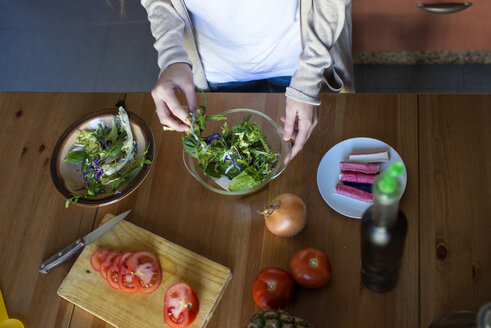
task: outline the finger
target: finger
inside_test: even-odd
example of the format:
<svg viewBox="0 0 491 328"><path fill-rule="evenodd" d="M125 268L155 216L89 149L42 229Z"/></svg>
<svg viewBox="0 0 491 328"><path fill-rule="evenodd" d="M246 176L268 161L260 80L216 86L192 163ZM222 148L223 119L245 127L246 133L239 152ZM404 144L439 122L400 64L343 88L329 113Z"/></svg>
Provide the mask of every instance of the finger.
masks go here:
<svg viewBox="0 0 491 328"><path fill-rule="evenodd" d="M156 112L160 122L165 126L166 126L173 130L178 131L188 131L188 126L178 122L171 114L169 109L166 104L157 93L153 90L152 95L153 99L156 106Z"/></svg>
<svg viewBox="0 0 491 328"><path fill-rule="evenodd" d="M309 139L315 127L317 126L318 122L317 114L317 110L315 108L314 118L311 126L308 133L307 140Z"/></svg>
<svg viewBox="0 0 491 328"><path fill-rule="evenodd" d="M292 152L291 159L293 159L303 148L308 138L308 134L310 126L310 124L305 122L305 124L301 120L299 123L299 130L295 139L295 142L293 147L292 148Z"/></svg>
<svg viewBox="0 0 491 328"><path fill-rule="evenodd" d="M317 124L313 124L309 130L308 129L307 140L310 139L312 133L314 129Z"/></svg>
<svg viewBox="0 0 491 328"><path fill-rule="evenodd" d="M164 129L166 127L168 128L163 130L171 130L183 132L190 130L188 126L184 124L179 122L170 112L170 111L167 106L163 101L158 101L156 104L156 112L159 118L159 121L164 125Z"/></svg>
<svg viewBox="0 0 491 328"><path fill-rule="evenodd" d="M156 108L156 112L158 117L161 124L168 126L172 128L178 123L172 123L174 120L171 115L168 106L167 106L163 96L165 93L165 89L162 84L159 84L154 87L151 92L151 95L154 101Z"/></svg>
<svg viewBox="0 0 491 328"><path fill-rule="evenodd" d="M296 114L297 112L295 108L290 106L286 106L286 115L283 136L283 138L285 141L290 139L294 131L294 126L296 118Z"/></svg>
<svg viewBox="0 0 491 328"><path fill-rule="evenodd" d="M184 108L186 107L182 106L175 94L173 89L166 89L168 90L164 90L162 94L162 98L165 103L172 114L177 118L187 125L190 125L189 117L190 119L189 112Z"/></svg>
<svg viewBox="0 0 491 328"><path fill-rule="evenodd" d="M298 132L298 130L299 129L295 128L289 140L295 140ZM280 129L280 130L282 134L284 134L284 130L281 126Z"/></svg>
<svg viewBox="0 0 491 328"><path fill-rule="evenodd" d="M298 125L297 121L295 121L294 128L294 130L291 138L295 138L292 136L297 133L295 132L298 131ZM284 124L286 120L286 117L285 116L281 116L280 119ZM284 129L282 127L281 130L283 134Z"/></svg>
<svg viewBox="0 0 491 328"><path fill-rule="evenodd" d="M152 92L152 97L154 101L156 108L156 112L158 117L161 124L166 124L166 122L165 121L169 114L169 111L167 107L161 98L153 91Z"/></svg>
<svg viewBox="0 0 491 328"><path fill-rule="evenodd" d="M187 84L182 87L181 88L185 96L188 108L190 112L195 112L198 107L195 90L194 84L190 85Z"/></svg>

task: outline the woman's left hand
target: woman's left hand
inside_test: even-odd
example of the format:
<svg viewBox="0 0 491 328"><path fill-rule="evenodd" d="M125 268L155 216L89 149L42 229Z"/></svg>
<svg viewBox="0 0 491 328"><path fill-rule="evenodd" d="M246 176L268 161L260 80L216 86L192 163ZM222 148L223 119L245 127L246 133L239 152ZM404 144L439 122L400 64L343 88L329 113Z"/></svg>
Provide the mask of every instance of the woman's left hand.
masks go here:
<svg viewBox="0 0 491 328"><path fill-rule="evenodd" d="M294 140L294 144L290 160L294 158L303 147L306 142L307 141L318 122L317 113L317 107L313 105L295 100L287 97L286 108L286 117L281 118L284 123L283 139L286 141L292 139Z"/></svg>

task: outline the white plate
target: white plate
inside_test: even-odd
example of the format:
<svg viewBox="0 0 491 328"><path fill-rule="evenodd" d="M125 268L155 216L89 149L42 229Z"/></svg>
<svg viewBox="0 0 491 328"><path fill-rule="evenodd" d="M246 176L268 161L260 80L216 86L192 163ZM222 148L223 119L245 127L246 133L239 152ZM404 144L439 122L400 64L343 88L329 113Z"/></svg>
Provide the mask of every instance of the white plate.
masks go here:
<svg viewBox="0 0 491 328"><path fill-rule="evenodd" d="M407 172L403 161L399 154L389 145L377 139L362 137L358 137L345 140L335 145L324 155L319 165L317 173L317 184L320 192L323 198L329 206L339 213L348 217L353 218L360 219L365 211L373 203L368 203L354 199L335 193L335 187L339 180L340 168L339 163L342 161L347 161L350 153L356 153L373 152L389 150L389 161L380 163L380 172L384 172L389 167L391 163L398 161L404 164L404 173L401 177L402 188L404 193L407 182Z"/></svg>

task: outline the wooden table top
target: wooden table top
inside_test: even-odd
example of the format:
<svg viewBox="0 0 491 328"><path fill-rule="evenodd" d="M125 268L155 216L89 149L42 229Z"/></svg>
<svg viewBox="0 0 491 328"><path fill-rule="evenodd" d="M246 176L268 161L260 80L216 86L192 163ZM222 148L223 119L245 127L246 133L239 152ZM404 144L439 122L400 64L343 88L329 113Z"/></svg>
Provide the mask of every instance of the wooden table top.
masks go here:
<svg viewBox="0 0 491 328"><path fill-rule="evenodd" d="M300 248L313 247L325 251L331 259L332 277L328 285L316 290L297 289L293 302L285 309L319 327L427 327L432 320L449 310L476 310L491 298L491 95L411 94L401 95L349 94L323 94L318 125L304 149L278 178L256 193L242 197L229 197L212 193L198 183L186 170L182 162L180 134L163 132L154 112L154 104L150 94L70 93L1 93L0 98L0 255L0 285L10 316L22 320L27 327L111 327L106 323L59 297L56 292L77 257L69 260L46 275L38 273L37 268L42 261L70 243L94 229L106 213L120 213L128 209L134 209L128 221L232 269L233 277L208 326L220 328L243 327L258 309L252 297L252 284L257 273L264 267L276 266L288 269L289 258ZM404 160L408 173L408 184L400 205L409 221L400 279L395 289L385 294L374 294L363 286L360 275L360 221L344 217L333 210L324 202L316 185L317 168L323 155L338 142L356 136L367 136L381 140L394 147ZM156 139L156 154L151 171L137 191L116 204L98 208L64 207L65 201L56 191L50 179L49 166L52 150L61 133L74 121L85 114L100 109L112 107L123 97L129 110L138 114L150 124ZM297 236L287 239L276 237L266 229L261 215L257 214L273 197L284 192L294 192L306 202L308 209L307 227ZM216 94L207 94L209 113L217 113L229 108L252 108L264 111L278 121L284 110L285 98L282 94Z"/></svg>

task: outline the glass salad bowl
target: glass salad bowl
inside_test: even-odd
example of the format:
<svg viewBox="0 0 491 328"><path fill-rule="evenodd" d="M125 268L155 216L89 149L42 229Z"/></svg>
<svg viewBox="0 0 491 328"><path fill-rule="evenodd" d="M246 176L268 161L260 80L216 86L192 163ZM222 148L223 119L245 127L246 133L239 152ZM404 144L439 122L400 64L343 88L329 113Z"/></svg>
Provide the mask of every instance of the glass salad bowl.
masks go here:
<svg viewBox="0 0 491 328"><path fill-rule="evenodd" d="M204 173L198 158L190 155L186 148L186 141L183 151L183 160L188 171L205 187L214 192L225 195L247 195L259 190L281 174L286 167L291 154L291 142L283 140L282 130L278 124L264 113L251 109L232 109L219 113L227 120L207 120L205 129L201 132L202 144L197 146L198 151L207 152L208 156L214 157L206 167L206 171L212 170L214 177ZM249 117L245 130L250 129L259 126L262 141L248 144L248 135L246 130L246 137L232 136L225 131L234 131L233 127L244 126L244 120ZM247 164L245 152L249 154L264 151L264 140L267 144L267 155L272 161L255 160ZM250 180L245 171L249 174L252 169L256 178L254 183L239 184L240 188L237 188L237 179L243 180L243 176ZM242 174L241 177L231 178L229 172L236 170L235 174ZM244 129L236 131L242 133ZM202 156L198 156L201 160L203 164ZM263 167L265 161L267 165ZM227 146L222 147L223 143ZM227 129L223 130L225 125ZM252 156L256 158L265 158Z"/></svg>
<svg viewBox="0 0 491 328"><path fill-rule="evenodd" d="M134 113L124 110L124 120L121 120L121 112L117 107L93 112L82 117L69 126L60 137L54 148L50 164L50 171L52 180L57 190L67 200L66 207L71 203L82 206L93 207L111 204L118 201L132 193L143 182L149 171L154 158L155 145L153 133L150 128L144 120ZM119 153L117 150L111 153L112 158L117 158L111 164L113 168L105 164L100 155L94 159L87 154L82 157L86 159L86 166L82 167L85 160L69 160L69 154L80 150L85 151L87 147L80 147L75 144L80 141L79 135L81 131L91 134L101 126L105 129L106 133L110 131L119 136L112 141L107 143L103 138L97 139L100 145L104 144L103 151L111 151L111 145L118 143L120 137L123 144L130 145L133 139L133 146L129 147L127 159L117 157L125 147L119 147ZM86 173L83 176L82 172L87 172L87 165L93 170L94 164L98 168L103 168L95 176L102 181L106 173L112 173L98 191L93 195L89 195L90 185ZM131 131L131 137L127 132L129 127ZM106 140L111 138L107 135ZM122 134L124 130L126 137ZM95 144L91 140L91 145ZM114 167L118 167L118 172Z"/></svg>

